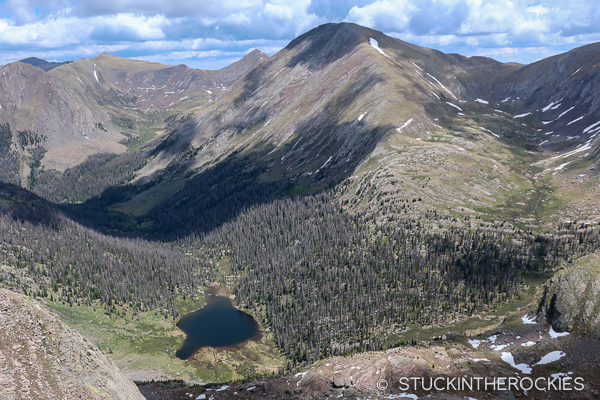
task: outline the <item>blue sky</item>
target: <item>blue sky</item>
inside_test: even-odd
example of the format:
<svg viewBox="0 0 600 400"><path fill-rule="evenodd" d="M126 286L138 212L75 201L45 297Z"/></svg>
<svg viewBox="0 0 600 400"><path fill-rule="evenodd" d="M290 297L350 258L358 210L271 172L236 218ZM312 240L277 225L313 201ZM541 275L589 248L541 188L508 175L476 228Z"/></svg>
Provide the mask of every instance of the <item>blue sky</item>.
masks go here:
<svg viewBox="0 0 600 400"><path fill-rule="evenodd" d="M355 22L409 42L451 53L488 56L498 60L528 63L592 42L600 41L600 9L596 0L563 1L459 0L221 0L217 1L171 0L6 0L0 2L0 65L31 56L56 61L73 60L93 57L103 52L170 64L185 64L195 68L217 69L239 59L256 47L271 56L300 34L326 22Z"/></svg>

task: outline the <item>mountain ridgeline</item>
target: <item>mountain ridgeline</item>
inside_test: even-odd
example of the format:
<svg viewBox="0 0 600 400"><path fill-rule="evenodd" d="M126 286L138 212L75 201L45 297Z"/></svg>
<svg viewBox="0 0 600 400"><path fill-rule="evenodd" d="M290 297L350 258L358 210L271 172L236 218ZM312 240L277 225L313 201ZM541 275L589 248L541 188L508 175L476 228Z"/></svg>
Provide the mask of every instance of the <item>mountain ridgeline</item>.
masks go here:
<svg viewBox="0 0 600 400"><path fill-rule="evenodd" d="M599 216L600 53L596 43L525 66L481 57L465 57L416 46L354 24L326 24L301 35L272 57L256 50L230 66L214 72L119 58L106 54L44 69L16 62L0 68L0 243L1 285L55 302L104 308L109 317L151 311L174 321L180 314L180 300L201 297L203 285L232 285L240 307L260 316L293 370L324 357L398 346L392 334L409 326L442 325L524 296L523 275L556 268L599 249Z"/></svg>

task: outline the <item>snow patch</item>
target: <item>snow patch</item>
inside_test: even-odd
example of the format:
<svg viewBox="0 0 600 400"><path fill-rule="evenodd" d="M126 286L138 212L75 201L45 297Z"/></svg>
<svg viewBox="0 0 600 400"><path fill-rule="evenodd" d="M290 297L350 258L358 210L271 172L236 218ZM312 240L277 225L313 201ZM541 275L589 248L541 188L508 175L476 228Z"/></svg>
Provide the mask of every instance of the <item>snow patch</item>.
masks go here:
<svg viewBox="0 0 600 400"><path fill-rule="evenodd" d="M413 120L412 118L410 119L404 123L401 127L396 129L396 131L400 133L402 129L408 126Z"/></svg>
<svg viewBox="0 0 600 400"><path fill-rule="evenodd" d="M559 104L560 103L560 99L559 101L550 103L550 104L543 108L542 107L542 112L545 112L552 108L555 104Z"/></svg>
<svg viewBox="0 0 600 400"><path fill-rule="evenodd" d="M559 373L551 374L552 379L553 378L556 378L565 377L569 375L573 375L573 372L571 372L565 373L561 372Z"/></svg>
<svg viewBox="0 0 600 400"><path fill-rule="evenodd" d="M576 70L571 76L575 75L575 74L581 70L583 68L580 68Z"/></svg>
<svg viewBox="0 0 600 400"><path fill-rule="evenodd" d="M412 61L408 61L411 63L421 71L423 70L416 64Z"/></svg>
<svg viewBox="0 0 600 400"><path fill-rule="evenodd" d="M431 77L433 79L445 90L455 99L458 100L453 94L453 93L448 90L437 78L432 75L428 73L426 74Z"/></svg>
<svg viewBox="0 0 600 400"><path fill-rule="evenodd" d="M397 395L393 394L390 395L383 398L389 399L406 398L414 399L415 400L419 399L417 395L404 392Z"/></svg>
<svg viewBox="0 0 600 400"><path fill-rule="evenodd" d="M536 342L530 341L529 341L525 343L520 344L522 345L520 346L528 347L532 346L536 344Z"/></svg>
<svg viewBox="0 0 600 400"><path fill-rule="evenodd" d="M565 154L558 156L552 158L554 159L560 157L565 158L580 152L591 149L590 141L588 141L584 146L576 149ZM575 137L569 137L568 138L572 139Z"/></svg>
<svg viewBox="0 0 600 400"><path fill-rule="evenodd" d="M599 122L597 122L589 126L583 130L583 133L586 133L591 130L595 127L600 124L600 120Z"/></svg>
<svg viewBox="0 0 600 400"><path fill-rule="evenodd" d="M559 119L564 115L575 108L576 107L572 107L570 108L559 115L557 119Z"/></svg>
<svg viewBox="0 0 600 400"><path fill-rule="evenodd" d="M363 113L361 113L357 119L359 120L357 121L361 121L364 117L366 115Z"/></svg>
<svg viewBox="0 0 600 400"><path fill-rule="evenodd" d="M536 324L535 320L535 316L530 318L527 314L521 318L524 325L525 324Z"/></svg>
<svg viewBox="0 0 600 400"><path fill-rule="evenodd" d="M229 386L228 385L224 385L226 386L222 386L220 389L216 389L217 392L223 391L229 388Z"/></svg>
<svg viewBox="0 0 600 400"><path fill-rule="evenodd" d="M527 112L529 113L521 114L517 115L512 118L516 118L514 119L518 118L521 118L526 116L531 115L531 112Z"/></svg>
<svg viewBox="0 0 600 400"><path fill-rule="evenodd" d="M206 90L207 93L212 95L212 91L208 90Z"/></svg>
<svg viewBox="0 0 600 400"><path fill-rule="evenodd" d="M332 158L332 156L330 156L326 162L317 170L315 171L315 175L316 174L330 162Z"/></svg>
<svg viewBox="0 0 600 400"><path fill-rule="evenodd" d="M494 345L490 346L491 349L495 351L500 351L509 346L509 344L506 344L502 345Z"/></svg>
<svg viewBox="0 0 600 400"><path fill-rule="evenodd" d="M298 373L297 374L293 376L296 377L301 376L302 378L297 382L296 386L299 387L300 382L302 381L304 377L308 372L308 371L304 372Z"/></svg>
<svg viewBox="0 0 600 400"><path fill-rule="evenodd" d="M573 120L567 124L567 126L572 124L584 118L583 116L582 116L578 118L574 120Z"/></svg>
<svg viewBox="0 0 600 400"><path fill-rule="evenodd" d="M485 342L484 340L470 339L468 339L469 344L474 348L478 348L481 343Z"/></svg>
<svg viewBox="0 0 600 400"><path fill-rule="evenodd" d="M463 111L460 107L450 102L445 102L449 105L459 110L459 111Z"/></svg>
<svg viewBox="0 0 600 400"><path fill-rule="evenodd" d="M559 171L563 169L566 165L570 164L573 161L569 161L569 162L562 164L558 167L553 170L558 171ZM556 336L552 336L552 333L549 334L553 337L554 337ZM553 332L552 328L551 331L552 332ZM557 335L556 337L558 337Z"/></svg>
<svg viewBox="0 0 600 400"><path fill-rule="evenodd" d="M571 333L567 332L555 332L552 326L551 327L549 333L549 334L552 338L556 338L569 335Z"/></svg>
<svg viewBox="0 0 600 400"><path fill-rule="evenodd" d="M94 72L94 76L97 82L99 83L99 81L96 70L92 71Z"/></svg>
<svg viewBox="0 0 600 400"><path fill-rule="evenodd" d="M522 363L523 364L515 364L514 358L511 352L503 352L501 355L501 359L510 365L514 368L520 370L522 373L527 374L531 374L532 368L526 364Z"/></svg>
<svg viewBox="0 0 600 400"><path fill-rule="evenodd" d="M369 38L369 42L371 46L383 55L388 58L390 58L383 50L379 48L377 40L373 39L374 38Z"/></svg>
<svg viewBox="0 0 600 400"><path fill-rule="evenodd" d="M537 365L544 365L556 361L560 359L566 355L566 353L561 351L553 351L544 356L538 363L534 364L534 366Z"/></svg>
<svg viewBox="0 0 600 400"><path fill-rule="evenodd" d="M484 104L489 104L489 102L485 100L478 98L474 101L477 102Z"/></svg>

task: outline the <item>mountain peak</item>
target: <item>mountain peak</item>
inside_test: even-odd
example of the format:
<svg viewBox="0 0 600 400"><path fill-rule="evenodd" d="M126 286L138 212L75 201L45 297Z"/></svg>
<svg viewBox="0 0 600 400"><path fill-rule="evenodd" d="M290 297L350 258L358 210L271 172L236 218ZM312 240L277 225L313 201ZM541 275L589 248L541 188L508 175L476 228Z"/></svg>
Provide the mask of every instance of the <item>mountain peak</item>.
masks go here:
<svg viewBox="0 0 600 400"><path fill-rule="evenodd" d="M342 57L350 52L358 45L364 42L368 42L367 28L351 23L328 23L319 26L311 30L296 38L285 47L284 51L294 51L295 53L288 65L290 68L296 66L297 64L308 63L312 69L318 69L321 65L330 63Z"/></svg>
<svg viewBox="0 0 600 400"><path fill-rule="evenodd" d="M32 65L39 68L43 69L44 71L48 71L53 69L59 66L71 63L71 61L59 62L51 62L35 57L30 57L17 61L19 62Z"/></svg>

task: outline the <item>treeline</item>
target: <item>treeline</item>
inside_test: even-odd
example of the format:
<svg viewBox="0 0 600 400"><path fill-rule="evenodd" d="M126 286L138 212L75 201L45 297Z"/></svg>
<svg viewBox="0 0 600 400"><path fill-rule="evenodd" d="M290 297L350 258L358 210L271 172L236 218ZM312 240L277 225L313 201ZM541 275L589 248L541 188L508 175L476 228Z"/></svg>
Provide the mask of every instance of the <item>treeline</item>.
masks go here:
<svg viewBox="0 0 600 400"><path fill-rule="evenodd" d="M455 316L493 308L497 303L509 300L518 291L522 280L520 270L539 270L556 265L566 259L588 253L600 247L597 229L579 226L566 227L559 235L535 235L519 230L508 231L484 227L466 228L449 225L441 228L436 224L426 224L410 218L376 228L372 219L346 214L330 194L293 199L279 200L247 210L235 220L204 236L189 238L181 243L188 248L220 248L226 243L235 274L240 276L235 292L241 303L254 310L263 310L267 323L271 328L280 347L296 365L309 363L324 357L358 351L382 349L385 334L395 328L412 324L426 325L446 322Z"/></svg>
<svg viewBox="0 0 600 400"><path fill-rule="evenodd" d="M40 296L58 296L58 300L70 303L92 304L97 300L106 307L108 313L113 312L113 305L126 305L136 312L153 309L175 319L178 315L174 300L177 296L196 296L210 274L210 265L186 256L167 245L138 239L113 238L84 227L66 218L50 204L27 193L22 189L6 185L0 185L0 196L15 200L12 204L0 203L0 263L13 266L21 271L25 270L35 283L34 287L23 286L23 282L16 282L16 275L6 272L0 277L3 284L23 289L30 294Z"/></svg>
<svg viewBox="0 0 600 400"><path fill-rule="evenodd" d="M33 191L40 196L57 203L65 202L69 203L76 202L82 202L100 195L108 189L122 185L135 177L138 170L146 164L148 157L147 152L141 151L117 155L109 153L101 153L90 156L82 163L61 173L51 170L42 170L37 172Z"/></svg>

